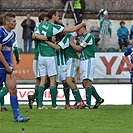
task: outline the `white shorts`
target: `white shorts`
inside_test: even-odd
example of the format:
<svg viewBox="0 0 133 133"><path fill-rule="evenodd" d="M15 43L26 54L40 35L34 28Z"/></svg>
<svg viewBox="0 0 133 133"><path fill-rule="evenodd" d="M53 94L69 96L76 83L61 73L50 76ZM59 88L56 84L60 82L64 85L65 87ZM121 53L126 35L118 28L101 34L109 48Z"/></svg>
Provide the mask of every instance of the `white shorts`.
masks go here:
<svg viewBox="0 0 133 133"><path fill-rule="evenodd" d="M61 65L57 67L58 71L56 78L56 82L60 83L64 80L66 80L66 65Z"/></svg>
<svg viewBox="0 0 133 133"><path fill-rule="evenodd" d="M76 78L78 73L79 65L79 61L80 63L79 59L74 58L70 58L67 62L67 66L66 77L72 76L70 77Z"/></svg>
<svg viewBox="0 0 133 133"><path fill-rule="evenodd" d="M36 78L40 77L39 73L38 64L38 60L33 60L33 65L32 66L35 77Z"/></svg>
<svg viewBox="0 0 133 133"><path fill-rule="evenodd" d="M89 59L80 61L80 79L82 83L84 79L88 79L92 81L93 81L95 68L96 64L95 62L95 58L91 58Z"/></svg>
<svg viewBox="0 0 133 133"><path fill-rule="evenodd" d="M39 75L42 76L47 76L47 74L49 78L50 77L56 75L57 75L57 70L56 61L56 57L54 56L50 57L46 57L39 55L38 63L39 71Z"/></svg>

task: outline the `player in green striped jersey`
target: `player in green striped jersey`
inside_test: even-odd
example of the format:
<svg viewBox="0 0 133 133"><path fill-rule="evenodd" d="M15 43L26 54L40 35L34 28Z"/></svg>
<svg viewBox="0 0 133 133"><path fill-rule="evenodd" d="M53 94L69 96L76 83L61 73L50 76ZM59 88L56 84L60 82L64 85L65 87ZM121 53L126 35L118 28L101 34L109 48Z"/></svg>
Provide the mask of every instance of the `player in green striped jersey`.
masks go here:
<svg viewBox="0 0 133 133"><path fill-rule="evenodd" d="M65 99L65 107L66 109L70 109L71 107L69 102L69 98L70 94L68 93L70 93L70 89L67 83L66 82L66 58L65 51L62 49L58 49L60 50L56 50L57 67L58 72L56 78L57 85L58 87L58 83L62 83L63 84L63 88ZM58 42L62 40L62 39L65 35L63 32L56 35L56 42L58 45Z"/></svg>
<svg viewBox="0 0 133 133"><path fill-rule="evenodd" d="M92 84L93 79L94 75L95 65L95 50L94 52L95 46L95 40L93 35L87 31L86 27L85 26L83 27L77 32L80 37L80 44L81 45L77 46L73 43L71 43L71 46L77 51L81 51L80 56L80 79L84 88L85 88L86 92L86 103L90 109L91 103L91 95L93 95L96 100L96 103L93 108L98 108L99 105L104 102L104 98L103 100L98 94L95 88Z"/></svg>
<svg viewBox="0 0 133 133"><path fill-rule="evenodd" d="M33 69L35 76L36 79L35 92L33 95L29 95L28 97L30 110L31 108L32 110L32 105L35 99L36 99L37 104L37 108L40 109L48 109L44 106L40 107L38 105L38 88L40 84L40 80L41 81L38 69L38 58L39 54L38 47L38 42L39 40L43 41L47 41L47 40L51 41L55 41L57 39L53 36L54 37L48 37L39 35L38 32L39 32L38 29L39 24L43 21L46 22L47 20L47 15L44 13L40 13L38 17L39 23L36 24L35 30L33 34L32 35L33 40L34 38L35 49L34 56L33 65ZM45 86L46 86L45 88L46 90L49 86L49 83L46 83ZM47 81L49 81L48 79Z"/></svg>
<svg viewBox="0 0 133 133"><path fill-rule="evenodd" d="M112 32L112 25L110 19L109 21L109 16L107 10L103 9L101 9L98 14L97 17L99 19L100 23L100 36L99 34L100 39L99 43L99 47L101 50L102 51L106 51L108 49L109 45L110 41L109 43L110 40L109 39L111 38ZM103 18L102 16L103 14Z"/></svg>
<svg viewBox="0 0 133 133"><path fill-rule="evenodd" d="M79 65L79 58L76 52L70 44L72 42L69 40L73 40L73 37L71 33L67 33L69 34L66 34L64 38L63 38L61 42L58 43L58 45L60 45L62 49L64 49L67 60L66 66L67 65L66 77L66 81L69 86L71 89L75 99L76 103L74 106L71 107L75 109L80 108L84 108L85 106L85 104L84 104L79 91L76 84L75 79L77 76Z"/></svg>

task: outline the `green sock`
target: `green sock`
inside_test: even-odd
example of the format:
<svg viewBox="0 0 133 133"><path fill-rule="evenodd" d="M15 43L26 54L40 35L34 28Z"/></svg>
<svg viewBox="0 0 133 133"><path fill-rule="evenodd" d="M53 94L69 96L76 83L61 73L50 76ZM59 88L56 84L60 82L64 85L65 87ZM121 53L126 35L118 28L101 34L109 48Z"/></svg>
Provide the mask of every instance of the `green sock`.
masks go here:
<svg viewBox="0 0 133 133"><path fill-rule="evenodd" d="M86 88L86 105L87 103L90 107L91 105L91 99L92 91L92 87L90 86L91 87Z"/></svg>
<svg viewBox="0 0 133 133"><path fill-rule="evenodd" d="M32 96L33 101L35 98L36 100L36 98L38 94L38 87L40 86L35 86L35 87L34 91L35 90L33 95Z"/></svg>
<svg viewBox="0 0 133 133"><path fill-rule="evenodd" d="M63 89L65 97L66 103L67 104L69 103L69 99L70 93L69 95L70 89L69 87L64 87Z"/></svg>
<svg viewBox="0 0 133 133"><path fill-rule="evenodd" d="M33 101L35 99L36 99L37 107L38 105L38 87L40 86L35 86L35 92L32 96Z"/></svg>
<svg viewBox="0 0 133 133"><path fill-rule="evenodd" d="M6 86L4 87L0 90L0 98L3 98L8 92L8 88Z"/></svg>
<svg viewBox="0 0 133 133"><path fill-rule="evenodd" d="M79 101L83 101L80 94L79 90L76 88L71 90L73 91L72 92L74 96L75 100L79 102Z"/></svg>
<svg viewBox="0 0 133 133"><path fill-rule="evenodd" d="M45 87L43 86L39 86L38 89L38 103L37 101L38 105L39 106L43 106L43 102L42 104L43 100L44 90Z"/></svg>
<svg viewBox="0 0 133 133"><path fill-rule="evenodd" d="M58 106L56 104L56 94L57 90L56 86L51 86L50 89L51 98L52 102L52 107Z"/></svg>
<svg viewBox="0 0 133 133"><path fill-rule="evenodd" d="M0 99L1 107L1 108L5 108L6 106L4 104L4 97Z"/></svg>
<svg viewBox="0 0 133 133"><path fill-rule="evenodd" d="M92 93L93 97L97 100L95 101L100 101L101 99L101 98L98 94L94 86L92 86Z"/></svg>

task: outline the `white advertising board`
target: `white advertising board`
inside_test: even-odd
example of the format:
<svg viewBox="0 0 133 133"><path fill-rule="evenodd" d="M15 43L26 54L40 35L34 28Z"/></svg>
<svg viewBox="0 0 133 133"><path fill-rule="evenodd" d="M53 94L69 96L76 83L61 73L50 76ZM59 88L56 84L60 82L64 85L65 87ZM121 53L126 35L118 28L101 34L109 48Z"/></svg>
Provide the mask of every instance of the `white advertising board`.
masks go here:
<svg viewBox="0 0 133 133"><path fill-rule="evenodd" d="M94 84L94 86L101 97L104 98L105 102L104 101L103 105L130 105L131 103L132 98L131 95L132 94L131 91L132 89L130 84L98 84ZM32 95L34 92L34 85L17 85L18 91L18 99L20 104L28 104L28 100L27 97L28 95ZM58 105L64 105L65 103L65 99L62 87L62 85L59 85L58 89L57 102ZM44 105L51 105L51 99L49 89L47 89L44 93L43 101ZM78 87L80 91L81 95L84 101L86 99L85 96L85 88L84 90L81 84L78 84ZM70 92L70 104L73 105L75 103L74 98L71 91ZM10 104L10 96L8 93L5 97L5 104ZM91 102L93 106L95 104L95 100L92 96L92 100ZM36 102L33 103L36 104Z"/></svg>

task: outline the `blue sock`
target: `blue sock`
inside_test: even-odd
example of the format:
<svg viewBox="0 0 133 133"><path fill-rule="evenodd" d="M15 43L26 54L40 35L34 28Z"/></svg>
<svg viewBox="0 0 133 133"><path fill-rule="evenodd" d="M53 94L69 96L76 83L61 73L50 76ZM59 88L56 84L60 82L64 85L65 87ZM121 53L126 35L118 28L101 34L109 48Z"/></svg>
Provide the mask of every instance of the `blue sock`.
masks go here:
<svg viewBox="0 0 133 133"><path fill-rule="evenodd" d="M14 117L15 120L20 114L19 113L19 107L18 103L17 96L10 96L10 101L13 113Z"/></svg>

